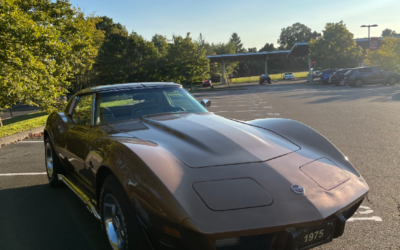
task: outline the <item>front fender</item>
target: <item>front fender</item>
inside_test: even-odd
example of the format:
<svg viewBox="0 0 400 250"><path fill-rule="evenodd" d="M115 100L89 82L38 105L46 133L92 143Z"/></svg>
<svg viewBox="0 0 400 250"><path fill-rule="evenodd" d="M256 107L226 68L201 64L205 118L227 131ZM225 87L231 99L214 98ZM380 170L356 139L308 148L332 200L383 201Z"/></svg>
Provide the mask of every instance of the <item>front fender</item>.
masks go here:
<svg viewBox="0 0 400 250"><path fill-rule="evenodd" d="M302 123L290 119L271 118L267 119L258 119L247 122L248 124L269 130L278 134L293 142L301 148L299 152L300 154L317 155L320 157L325 157L332 160L357 176L360 177L359 173L349 161L348 158L343 155L341 151L337 148L326 138L317 131Z"/></svg>

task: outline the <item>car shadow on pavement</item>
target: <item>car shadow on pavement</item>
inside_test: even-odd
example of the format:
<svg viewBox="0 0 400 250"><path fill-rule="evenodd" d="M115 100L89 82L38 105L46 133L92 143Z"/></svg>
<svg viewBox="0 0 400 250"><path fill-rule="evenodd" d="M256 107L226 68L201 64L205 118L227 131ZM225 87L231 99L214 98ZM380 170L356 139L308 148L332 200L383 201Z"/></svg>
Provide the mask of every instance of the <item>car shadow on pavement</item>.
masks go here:
<svg viewBox="0 0 400 250"><path fill-rule="evenodd" d="M99 221L88 211L84 205L75 194L66 187L56 188L52 188L47 184L33 186L0 190L0 249L41 249L109 249L109 244Z"/></svg>

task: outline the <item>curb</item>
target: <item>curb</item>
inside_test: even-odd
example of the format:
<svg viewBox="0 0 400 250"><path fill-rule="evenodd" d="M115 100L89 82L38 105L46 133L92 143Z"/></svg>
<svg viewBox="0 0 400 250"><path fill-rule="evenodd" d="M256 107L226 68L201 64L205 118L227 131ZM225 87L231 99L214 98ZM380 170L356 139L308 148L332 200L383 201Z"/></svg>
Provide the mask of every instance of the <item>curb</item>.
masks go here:
<svg viewBox="0 0 400 250"><path fill-rule="evenodd" d="M21 132L19 132L15 134L3 137L0 138L0 149L1 147L14 142L22 140L28 137L29 137L30 134L42 133L44 130L44 126L43 126L29 130Z"/></svg>

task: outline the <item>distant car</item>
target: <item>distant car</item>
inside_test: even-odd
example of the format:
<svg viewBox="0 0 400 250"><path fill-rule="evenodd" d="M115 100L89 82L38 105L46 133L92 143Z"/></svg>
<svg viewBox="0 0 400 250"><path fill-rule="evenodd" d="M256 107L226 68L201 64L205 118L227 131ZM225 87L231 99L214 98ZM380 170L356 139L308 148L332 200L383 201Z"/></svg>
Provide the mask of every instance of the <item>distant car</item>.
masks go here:
<svg viewBox="0 0 400 250"><path fill-rule="evenodd" d="M267 82L269 84L273 83L272 82L270 76L267 74L262 74L259 79L259 84L262 84Z"/></svg>
<svg viewBox="0 0 400 250"><path fill-rule="evenodd" d="M322 73L322 71L316 70L317 71L313 71L313 78L318 78Z"/></svg>
<svg viewBox="0 0 400 250"><path fill-rule="evenodd" d="M351 69L342 69L335 71L330 77L329 79L329 83L332 83L336 85L337 86L344 86L344 78L345 73L346 73Z"/></svg>
<svg viewBox="0 0 400 250"><path fill-rule="evenodd" d="M336 71L334 70L325 70L319 77L319 81L323 82L325 84L329 84L329 78L331 75L332 74Z"/></svg>
<svg viewBox="0 0 400 250"><path fill-rule="evenodd" d="M205 79L202 83L202 87L209 87L213 88L211 80L207 79Z"/></svg>
<svg viewBox="0 0 400 250"><path fill-rule="evenodd" d="M400 81L400 74L392 72L388 72L376 67L364 67L360 68L355 68L350 70L345 74L344 83L349 85L352 87L360 87L364 84L371 84L376 83L389 84L393 85Z"/></svg>
<svg viewBox="0 0 400 250"><path fill-rule="evenodd" d="M295 75L294 74L290 72L286 72L285 74L284 72L283 80L294 80L295 79Z"/></svg>

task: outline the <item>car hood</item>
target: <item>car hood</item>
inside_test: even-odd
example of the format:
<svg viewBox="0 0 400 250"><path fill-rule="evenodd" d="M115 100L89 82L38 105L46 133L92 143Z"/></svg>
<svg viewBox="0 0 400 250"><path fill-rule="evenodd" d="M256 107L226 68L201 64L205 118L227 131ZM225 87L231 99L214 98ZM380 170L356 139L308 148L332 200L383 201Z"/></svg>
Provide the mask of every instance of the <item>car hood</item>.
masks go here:
<svg viewBox="0 0 400 250"><path fill-rule="evenodd" d="M194 114L190 113L182 113L180 114L166 114L143 117L140 122L149 129L145 129L125 132L137 138L157 144L157 146L164 148L183 162L187 166L196 168L202 167L228 165L255 162L262 162L285 155L300 149L299 147L282 136L270 131L247 124L227 119L211 113Z"/></svg>

